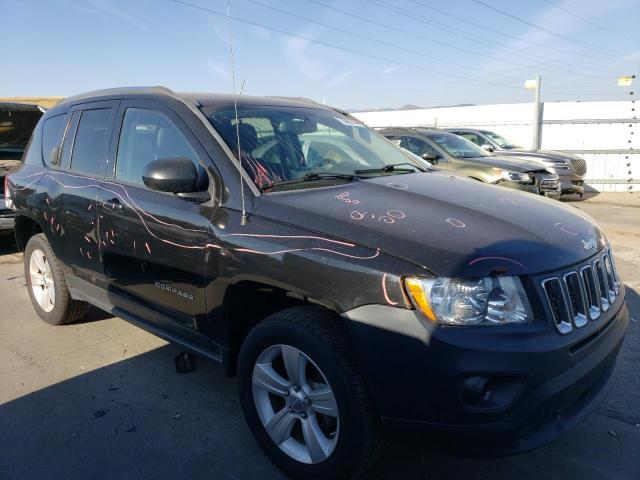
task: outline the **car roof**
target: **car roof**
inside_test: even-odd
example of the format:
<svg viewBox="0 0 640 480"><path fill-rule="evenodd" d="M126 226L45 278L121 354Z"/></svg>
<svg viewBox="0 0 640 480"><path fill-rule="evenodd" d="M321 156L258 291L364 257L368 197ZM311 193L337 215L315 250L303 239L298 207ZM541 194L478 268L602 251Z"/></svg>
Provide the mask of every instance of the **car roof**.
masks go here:
<svg viewBox="0 0 640 480"><path fill-rule="evenodd" d="M66 98L57 105L62 107L84 102L115 99L132 99L139 98L163 100L168 98L180 100L192 107L228 107L234 105L234 94L223 93L175 92L163 86L156 86L152 87L126 87L107 89L88 92ZM235 98L238 107L267 106L303 107L333 110L338 110L320 104L312 100L298 97L258 96L239 95Z"/></svg>

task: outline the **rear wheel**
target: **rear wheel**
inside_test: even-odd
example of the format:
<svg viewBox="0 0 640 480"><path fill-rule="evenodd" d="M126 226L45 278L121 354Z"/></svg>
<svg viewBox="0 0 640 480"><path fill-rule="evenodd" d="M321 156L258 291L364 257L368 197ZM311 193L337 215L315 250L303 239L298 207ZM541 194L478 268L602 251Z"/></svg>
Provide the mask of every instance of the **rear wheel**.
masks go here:
<svg viewBox="0 0 640 480"><path fill-rule="evenodd" d="M279 467L294 477L307 479L350 478L370 466L381 450L382 438L379 425L361 376L358 372L344 327L331 312L315 307L296 307L276 314L263 321L250 332L242 346L239 362L239 386L241 403L249 425L262 448Z"/></svg>
<svg viewBox="0 0 640 480"><path fill-rule="evenodd" d="M37 234L30 238L25 249L24 266L26 283L31 302L41 319L51 324L58 325L69 323L82 317L86 309L86 303L72 299L69 293L63 271L44 234Z"/></svg>

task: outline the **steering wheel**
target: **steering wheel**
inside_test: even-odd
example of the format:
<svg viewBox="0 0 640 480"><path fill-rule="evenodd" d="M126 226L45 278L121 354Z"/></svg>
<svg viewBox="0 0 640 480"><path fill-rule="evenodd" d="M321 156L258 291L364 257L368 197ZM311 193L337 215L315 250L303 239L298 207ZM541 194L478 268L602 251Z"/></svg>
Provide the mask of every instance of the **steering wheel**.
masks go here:
<svg viewBox="0 0 640 480"><path fill-rule="evenodd" d="M314 170L330 170L338 166L338 162L336 160L329 158L325 158L317 162L313 165Z"/></svg>

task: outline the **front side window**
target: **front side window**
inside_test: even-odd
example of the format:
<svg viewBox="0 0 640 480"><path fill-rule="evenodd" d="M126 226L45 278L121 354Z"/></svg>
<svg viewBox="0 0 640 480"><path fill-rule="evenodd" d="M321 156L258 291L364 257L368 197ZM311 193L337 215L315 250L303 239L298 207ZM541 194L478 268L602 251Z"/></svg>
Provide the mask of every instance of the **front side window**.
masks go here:
<svg viewBox="0 0 640 480"><path fill-rule="evenodd" d="M71 169L78 172L94 175L100 175L104 172L104 167L108 153L110 133L110 125L112 109L100 109L86 110L82 112L75 138L71 160Z"/></svg>
<svg viewBox="0 0 640 480"><path fill-rule="evenodd" d="M120 180L143 186L142 174L146 165L152 161L160 159L183 157L192 160L198 167L198 155L179 129L165 114L153 110L137 108L127 108L123 120L117 152L115 177Z"/></svg>
<svg viewBox="0 0 640 480"><path fill-rule="evenodd" d="M48 165L56 164L58 162L60 153L56 147L59 147L66 124L67 114L62 114L46 119L43 125L42 138L42 153L45 164Z"/></svg>
<svg viewBox="0 0 640 480"><path fill-rule="evenodd" d="M457 158L473 158L490 156L491 155L473 143L466 139L454 134L446 132L431 132L426 134L428 138L437 144L450 155Z"/></svg>
<svg viewBox="0 0 640 480"><path fill-rule="evenodd" d="M475 133L463 132L458 135L462 137L479 146L483 145L488 142L485 141Z"/></svg>
<svg viewBox="0 0 640 480"><path fill-rule="evenodd" d="M387 141L382 136L349 117L333 110L299 107L269 106L238 106L238 121L233 106L226 108L204 107L203 112L234 154L238 157L238 145L242 154L241 163L258 188L264 191L283 183L307 178L311 175L322 175L322 178L355 175L359 175L362 170L380 169L380 172L369 172L365 174L387 175L420 171L414 160ZM305 183L294 188L304 188L318 185ZM381 170L391 165L395 165L401 168Z"/></svg>
<svg viewBox="0 0 640 480"><path fill-rule="evenodd" d="M411 152L420 157L425 154L433 155L438 159L441 155L430 144L423 140L415 137L403 137L403 142L402 146Z"/></svg>
<svg viewBox="0 0 640 480"><path fill-rule="evenodd" d="M521 147L509 141L503 137L493 132L485 132L485 136L486 135L502 148L507 149L516 149Z"/></svg>

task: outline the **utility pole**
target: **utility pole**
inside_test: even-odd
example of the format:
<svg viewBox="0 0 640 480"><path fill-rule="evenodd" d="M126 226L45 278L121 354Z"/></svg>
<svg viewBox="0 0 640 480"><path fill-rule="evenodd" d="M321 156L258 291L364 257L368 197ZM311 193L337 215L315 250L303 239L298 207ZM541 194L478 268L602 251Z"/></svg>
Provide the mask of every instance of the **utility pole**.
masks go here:
<svg viewBox="0 0 640 480"><path fill-rule="evenodd" d="M537 74L535 80L527 80L525 83L525 88L530 89L534 89L533 123L532 150L539 150L541 147L542 121L542 104L540 100L541 82L541 76Z"/></svg>

